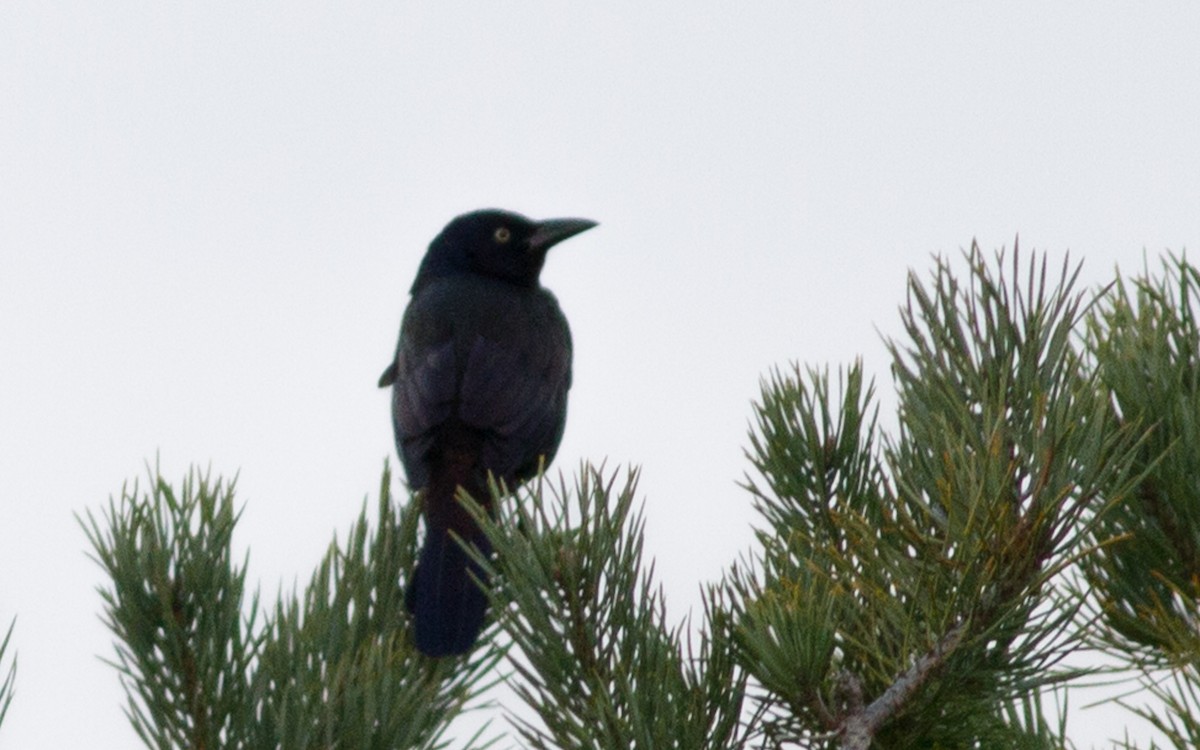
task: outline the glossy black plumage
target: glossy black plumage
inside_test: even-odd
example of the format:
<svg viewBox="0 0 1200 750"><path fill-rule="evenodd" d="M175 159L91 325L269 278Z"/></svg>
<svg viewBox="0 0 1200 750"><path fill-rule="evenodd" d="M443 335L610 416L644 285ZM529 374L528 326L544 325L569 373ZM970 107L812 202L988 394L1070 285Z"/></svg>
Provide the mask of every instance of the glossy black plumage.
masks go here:
<svg viewBox="0 0 1200 750"><path fill-rule="evenodd" d="M550 463L562 438L571 376L572 345L568 325L553 295L538 280L546 252L558 242L596 225L589 220L565 219L535 222L514 213L486 209L455 218L431 243L411 289L412 298L403 317L396 354L378 384L393 387L392 411L397 447L411 488L419 490L426 526L425 540L405 598L415 620L415 642L421 651L435 657L470 651L484 625L487 599L471 576L483 579L481 571L451 537L451 533L489 553L485 538L454 497L460 485L478 502L489 505L488 472L511 487L537 474L539 462Z"/></svg>

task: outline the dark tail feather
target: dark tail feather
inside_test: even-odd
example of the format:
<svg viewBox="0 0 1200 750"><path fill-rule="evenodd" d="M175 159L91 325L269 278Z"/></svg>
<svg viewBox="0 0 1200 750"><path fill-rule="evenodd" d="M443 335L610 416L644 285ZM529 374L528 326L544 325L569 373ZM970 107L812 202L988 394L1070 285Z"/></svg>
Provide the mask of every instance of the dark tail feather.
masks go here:
<svg viewBox="0 0 1200 750"><path fill-rule="evenodd" d="M462 654L471 650L484 626L488 601L485 593L473 578L486 582L484 573L445 529L429 529L406 595L406 606L414 618L415 642L421 652L432 657ZM481 534L470 541L485 554L490 554L490 546Z"/></svg>

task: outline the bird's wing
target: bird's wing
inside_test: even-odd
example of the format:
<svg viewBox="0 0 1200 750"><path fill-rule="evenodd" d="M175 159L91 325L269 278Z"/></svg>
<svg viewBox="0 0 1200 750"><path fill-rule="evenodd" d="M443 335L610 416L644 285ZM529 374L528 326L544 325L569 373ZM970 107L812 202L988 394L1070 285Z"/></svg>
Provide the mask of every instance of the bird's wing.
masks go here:
<svg viewBox="0 0 1200 750"><path fill-rule="evenodd" d="M425 457L435 437L435 430L450 419L454 414L458 380L456 372L454 341L448 340L432 346L413 346L402 340L394 365L393 392L393 421L399 449L411 487L424 487L427 481L427 464Z"/></svg>
<svg viewBox="0 0 1200 750"><path fill-rule="evenodd" d="M398 358L395 398L403 437L411 437L426 433L446 421L453 413L457 387L453 341L447 341L437 347L420 351L402 351Z"/></svg>
<svg viewBox="0 0 1200 750"><path fill-rule="evenodd" d="M392 361L381 375L378 381L378 388L384 388L393 385L398 376L398 367L395 355Z"/></svg>
<svg viewBox="0 0 1200 750"><path fill-rule="evenodd" d="M570 345L564 345L558 332L543 330L536 336L519 341L495 341L481 336L476 338L470 347L463 373L457 415L465 424L486 431L487 437L483 444L482 464L499 476L511 479L524 479L536 473L538 458L552 459L563 430L570 373Z"/></svg>

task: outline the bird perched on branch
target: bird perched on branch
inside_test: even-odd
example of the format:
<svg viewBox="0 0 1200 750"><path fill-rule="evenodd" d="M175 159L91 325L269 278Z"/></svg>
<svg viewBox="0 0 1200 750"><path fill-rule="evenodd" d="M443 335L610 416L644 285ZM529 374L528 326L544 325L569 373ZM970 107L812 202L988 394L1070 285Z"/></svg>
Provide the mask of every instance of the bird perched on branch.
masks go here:
<svg viewBox="0 0 1200 750"><path fill-rule="evenodd" d="M469 652L484 625L488 598L473 577L483 582L486 576L451 534L487 555L492 552L484 535L455 497L460 487L492 513L488 474L512 488L552 461L563 434L571 375L572 344L568 324L553 295L539 284L539 276L549 248L597 224L586 219L555 219L538 222L508 211L482 210L455 217L431 243L411 288L411 299L403 317L396 354L378 382L380 387L393 386L392 412L397 448L411 488L419 491L426 531L423 546L406 592L406 606L414 617L416 647L431 657Z"/></svg>

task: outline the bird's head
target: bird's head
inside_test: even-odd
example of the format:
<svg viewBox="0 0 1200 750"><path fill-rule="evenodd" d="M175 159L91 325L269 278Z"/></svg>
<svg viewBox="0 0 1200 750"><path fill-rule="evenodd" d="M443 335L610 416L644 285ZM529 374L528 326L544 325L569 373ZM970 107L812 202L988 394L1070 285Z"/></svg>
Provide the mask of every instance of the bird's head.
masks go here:
<svg viewBox="0 0 1200 750"><path fill-rule="evenodd" d="M525 286L536 286L548 250L557 243L597 225L593 220L571 218L534 221L517 213L488 209L464 214L452 220L431 243L421 265L412 289L414 293L425 283L435 278L464 274L478 274Z"/></svg>

